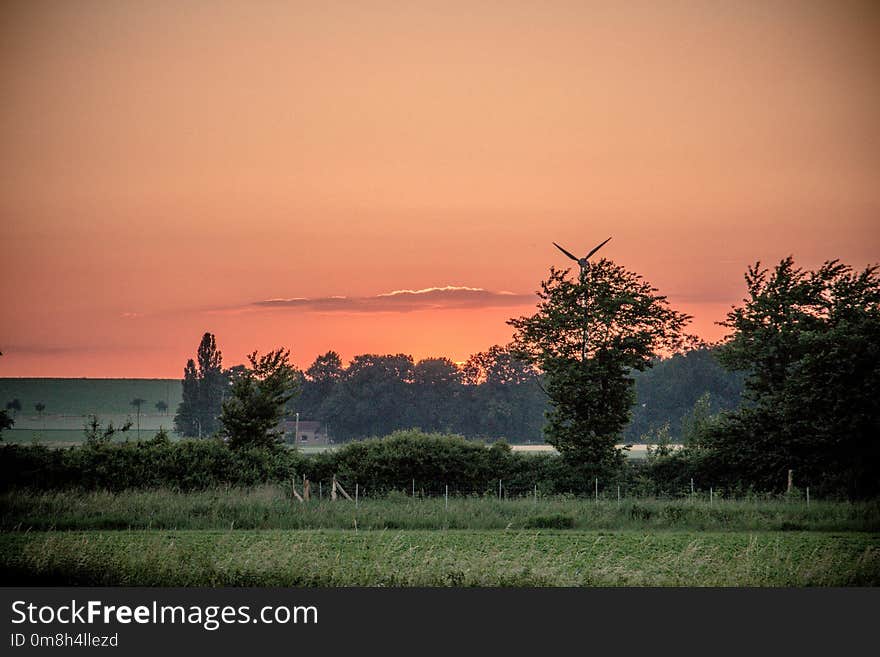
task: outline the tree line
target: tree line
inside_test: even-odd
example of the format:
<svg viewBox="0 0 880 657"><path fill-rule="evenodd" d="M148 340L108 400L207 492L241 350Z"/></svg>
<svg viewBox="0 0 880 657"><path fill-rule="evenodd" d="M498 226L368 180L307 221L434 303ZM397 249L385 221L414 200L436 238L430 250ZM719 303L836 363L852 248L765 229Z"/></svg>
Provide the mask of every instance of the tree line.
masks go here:
<svg viewBox="0 0 880 657"><path fill-rule="evenodd" d="M535 369L513 356L508 348L495 346L458 364L445 357L416 360L405 354L364 354L355 356L346 367L335 350L321 355L304 371L291 367L291 384L294 392L283 410L286 417L299 413L300 419L320 422L337 442L388 434L398 429L415 427L473 437L540 441L546 401ZM224 400L231 398L235 381L251 368L240 366L224 369L214 334L205 333L199 346L197 359L188 361L184 370L183 397L174 419L176 432L189 437L207 437L219 430Z"/></svg>
<svg viewBox="0 0 880 657"><path fill-rule="evenodd" d="M204 335L196 362L186 364L185 398L177 415L180 428L202 432L215 427L230 444L276 446L280 440L279 421L297 405L303 414L333 425L332 432L342 439L386 434L404 425L474 436L488 429L508 436L541 435L561 452L566 467L606 480L622 470L624 456L617 447L633 417L633 407L642 409L640 418L661 445L651 456L652 478L675 487L687 476L731 486L778 490L795 470L799 481L854 496L875 495L880 485L880 277L875 266L859 272L837 261L828 261L815 271L799 269L789 256L771 270L757 263L746 272L747 297L726 316L730 335L710 350L685 332L690 317L671 308L667 299L638 275L606 259L582 265L579 277L551 268L550 277L542 283L536 313L508 321L515 331L513 343L471 357L461 368L444 358L415 361L407 355L360 355L344 367L334 351L321 356L303 373L291 368L286 350L249 356L250 366L224 371L213 334ZM662 405L646 393L663 368L722 388L717 400L702 392L677 428L686 445L681 451L669 450L670 418L659 428L653 407ZM683 388L701 388L680 380L665 391L667 405ZM711 370L718 364L739 379L728 379ZM678 354L651 372L661 354ZM742 391L744 404L724 409ZM638 382L645 400L638 406ZM541 408L546 422L538 422L537 408Z"/></svg>
<svg viewBox="0 0 880 657"><path fill-rule="evenodd" d="M335 350L319 356L305 371L294 369L292 376L298 393L284 408L287 415L320 422L336 442L390 434L397 430L417 427L425 431L452 433L470 438L516 442L542 442L545 414L549 409L540 371L514 354L510 346L495 346L458 364L443 356L415 361L409 354L364 354L355 356L346 367ZM737 408L742 390L742 376L725 371L713 356L714 350L705 347L657 360L652 370L634 373L637 403L621 440L634 443L653 438L655 431L669 424L672 441L681 440L682 420L692 412L695 403L708 392L712 411ZM184 370L183 399L175 417L175 431L186 437L207 437L218 431L222 403L230 394L232 382L246 367L224 368L214 334L206 333L199 344L197 358L188 361Z"/></svg>

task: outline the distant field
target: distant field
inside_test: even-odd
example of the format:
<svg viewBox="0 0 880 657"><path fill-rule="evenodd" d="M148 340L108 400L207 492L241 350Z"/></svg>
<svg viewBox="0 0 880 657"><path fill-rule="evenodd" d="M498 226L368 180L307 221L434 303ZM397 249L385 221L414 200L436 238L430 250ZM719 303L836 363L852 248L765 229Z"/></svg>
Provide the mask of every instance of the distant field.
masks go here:
<svg viewBox="0 0 880 657"><path fill-rule="evenodd" d="M67 446L81 443L84 439L83 426L89 415L96 414L105 425L110 422L119 427L130 419L133 424L132 429L120 438L136 439L136 409L129 403L136 398L145 399L140 416L141 437L150 437L161 427L172 431L174 412L181 399L181 384L179 380L159 379L68 379L36 378L1 378L0 383L0 407L5 407L7 402L19 399L23 408L15 416L15 427L2 433L3 442L16 443L38 442L51 446ZM167 413L160 413L154 405L163 400L168 406ZM47 407L41 416L34 407L40 401Z"/></svg>
<svg viewBox="0 0 880 657"><path fill-rule="evenodd" d="M46 414L52 416L72 416L79 417L94 413L101 415L130 414L134 411L130 403L133 398L146 399L142 411L156 413L155 404L160 401L166 402L172 415L181 399L181 381L177 379L96 379L36 378L0 378L0 404L5 407L6 403L16 398L20 400L23 408L15 422L37 420L36 403L41 402L46 405Z"/></svg>
<svg viewBox="0 0 880 657"><path fill-rule="evenodd" d="M873 534L711 532L455 531L359 531L351 530L252 531L19 532L0 534L0 575L6 585L188 586L728 586L844 586L880 584L880 536Z"/></svg>
<svg viewBox="0 0 880 657"><path fill-rule="evenodd" d="M89 415L96 414L104 424L111 422L117 427L129 420L136 421L136 409L129 403L136 398L145 399L140 416L141 438L150 437L162 427L173 434L173 415L181 399L181 381L177 379L93 379L45 378L0 378L0 409L13 399L20 399L23 409L15 416L15 428L3 432L2 440L9 443L29 443L36 442L56 447L66 447L83 442L83 426ZM544 452L556 452L551 446L543 444L513 445L516 451ZM634 459L646 456L646 445L632 445L629 455ZM334 449L333 446L300 446L301 452L308 454ZM165 401L169 407L166 413L159 413L155 406L157 401ZM137 433L134 426L127 434L120 434L119 440L136 438ZM34 408L38 401L44 403L47 407L41 417Z"/></svg>

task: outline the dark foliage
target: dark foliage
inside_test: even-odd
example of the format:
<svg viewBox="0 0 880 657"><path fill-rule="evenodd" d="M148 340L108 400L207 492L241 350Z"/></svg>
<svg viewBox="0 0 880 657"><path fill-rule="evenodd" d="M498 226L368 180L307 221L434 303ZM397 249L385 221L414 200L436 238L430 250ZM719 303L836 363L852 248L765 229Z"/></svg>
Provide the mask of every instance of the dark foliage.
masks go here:
<svg viewBox="0 0 880 657"><path fill-rule="evenodd" d="M516 330L515 343L517 352L541 370L551 407L544 432L547 441L555 446L566 458L591 466L598 472L610 472L620 467L620 457L615 448L629 419L630 410L635 400L634 382L630 372L647 369L660 352L680 349L683 345L683 328L690 318L670 308L664 297L637 275L605 258L584 268L577 279L568 276L569 272L551 268L549 279L542 282L537 313L531 316L514 319L509 322Z"/></svg>
<svg viewBox="0 0 880 657"><path fill-rule="evenodd" d="M796 485L841 492L851 497L878 495L880 487L880 289L876 266L857 272L836 261L828 261L815 272L798 269L790 256L779 263L772 272L757 264L746 273L748 297L742 306L731 311L725 324L733 330L732 338L720 348L719 357L728 368L746 371L746 406L719 421L705 442L715 469L729 481L745 482L761 490L781 490L786 486L788 469L794 470Z"/></svg>
<svg viewBox="0 0 880 657"><path fill-rule="evenodd" d="M288 480L297 469L302 456L293 451L278 451L259 449L234 450L217 440L168 442L167 436L160 436L154 440L96 444L59 450L48 449L42 446L6 445L0 452L0 473L4 489L22 488L47 489L81 488L117 491L135 488L169 488L186 491L222 486L251 486L263 483Z"/></svg>
<svg viewBox="0 0 880 657"><path fill-rule="evenodd" d="M285 414L286 406L298 391L295 373L289 362L289 350L278 349L261 356L256 351L248 355L250 367L233 378L229 397L223 403L219 420L223 436L232 449L267 448L277 448L283 440L283 429L279 426Z"/></svg>

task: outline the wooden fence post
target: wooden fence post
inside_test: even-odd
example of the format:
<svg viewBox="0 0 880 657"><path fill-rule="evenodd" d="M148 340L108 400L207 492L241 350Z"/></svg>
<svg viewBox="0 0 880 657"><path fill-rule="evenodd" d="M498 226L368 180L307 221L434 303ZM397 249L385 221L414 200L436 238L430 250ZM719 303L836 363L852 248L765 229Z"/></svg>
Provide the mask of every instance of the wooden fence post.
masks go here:
<svg viewBox="0 0 880 657"><path fill-rule="evenodd" d="M331 501L336 501L337 499L336 482L336 477L334 474L332 478L331 495Z"/></svg>
<svg viewBox="0 0 880 657"><path fill-rule="evenodd" d="M296 488L296 480L295 478L291 480L292 492L293 495L298 501L303 502L303 499L298 492Z"/></svg>
<svg viewBox="0 0 880 657"><path fill-rule="evenodd" d="M345 490L341 485L334 477L334 484L335 490L339 493L344 497L350 501L353 501L351 497Z"/></svg>

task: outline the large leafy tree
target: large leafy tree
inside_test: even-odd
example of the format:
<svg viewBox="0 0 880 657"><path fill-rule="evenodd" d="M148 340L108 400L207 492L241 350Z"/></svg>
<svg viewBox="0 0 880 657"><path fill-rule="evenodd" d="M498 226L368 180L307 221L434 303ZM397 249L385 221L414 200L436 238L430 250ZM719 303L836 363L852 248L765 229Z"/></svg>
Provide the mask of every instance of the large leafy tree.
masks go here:
<svg viewBox="0 0 880 657"><path fill-rule="evenodd" d="M732 372L725 369L716 358L717 348L703 345L695 349L656 361L649 370L634 373L637 400L632 411L632 419L624 433L625 442L643 440L667 424L673 442L686 442L684 421L699 401L700 411L715 414L724 410L733 410L740 406L744 379L742 372ZM701 401L708 392L707 401Z"/></svg>
<svg viewBox="0 0 880 657"><path fill-rule="evenodd" d="M413 424L427 431L440 431L453 432L458 418L456 411L461 402L462 372L450 358L425 358L414 365L413 373L412 394Z"/></svg>
<svg viewBox="0 0 880 657"><path fill-rule="evenodd" d="M487 350L472 355L463 365L463 378L468 385L467 390L470 403L467 416L469 427L466 433L488 437L503 437L512 441L539 439L542 433L543 417L546 406L546 396L540 386L539 372L534 365L521 357L509 346L494 345Z"/></svg>
<svg viewBox="0 0 880 657"><path fill-rule="evenodd" d="M413 381L414 363L411 356L404 354L361 354L352 359L341 380L326 403L327 415L333 418L332 435L343 440L384 435L404 426L413 426L411 385Z"/></svg>
<svg viewBox="0 0 880 657"><path fill-rule="evenodd" d="M515 329L514 344L518 353L541 369L551 408L547 415L545 438L570 460L592 467L598 472L616 467L622 458L615 445L628 422L634 398L633 370L645 370L659 354L681 349L686 341L683 330L690 318L670 307L665 297L638 275L606 259L584 266L580 277L569 276L570 271L551 268L549 278L540 285L538 309L535 315L509 320Z"/></svg>
<svg viewBox="0 0 880 657"><path fill-rule="evenodd" d="M301 395L296 400L296 408L291 410L300 411L301 417L322 422L326 424L332 420L327 403L345 373L339 353L330 351L320 356L305 370Z"/></svg>
<svg viewBox="0 0 880 657"><path fill-rule="evenodd" d="M283 438L283 428L280 424L285 415L286 405L298 391L296 371L289 362L289 350L278 349L261 356L256 351L248 355L250 367L237 373L232 380L230 395L223 401L219 422L222 428L222 433L232 448L258 447L269 448L278 446Z"/></svg>
<svg viewBox="0 0 880 657"><path fill-rule="evenodd" d="M733 331L718 355L725 367L747 371L745 396L748 404L719 427L712 444L719 462L727 465L737 479L764 489L780 489L787 483L787 469L795 470L795 483L857 495L875 494L880 488L880 281L876 265L858 272L834 259L812 272L796 267L792 257L785 258L771 271L756 263L745 275L748 293L742 305L732 310L723 324Z"/></svg>

